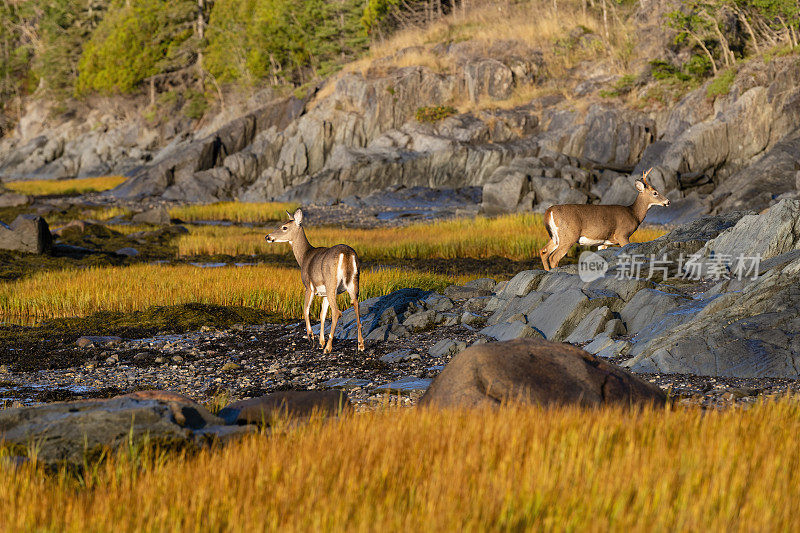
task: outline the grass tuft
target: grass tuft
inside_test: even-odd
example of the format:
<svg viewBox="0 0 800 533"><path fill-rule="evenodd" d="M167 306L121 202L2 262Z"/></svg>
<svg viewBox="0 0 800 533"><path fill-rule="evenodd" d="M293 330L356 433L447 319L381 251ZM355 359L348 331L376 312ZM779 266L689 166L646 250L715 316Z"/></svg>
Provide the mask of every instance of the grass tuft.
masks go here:
<svg viewBox="0 0 800 533"><path fill-rule="evenodd" d="M120 176L107 176L103 177L99 177L59 180L40 180L18 181L3 183L6 188L22 194L34 196L62 195L81 194L89 192L98 192L112 189L123 183L127 178Z"/></svg>
<svg viewBox="0 0 800 533"><path fill-rule="evenodd" d="M169 213L171 217L189 222L194 221L227 221L239 223L262 223L286 219L286 212L293 212L300 206L295 203L268 202L264 203L221 202L213 204L197 205L189 205L170 209Z"/></svg>

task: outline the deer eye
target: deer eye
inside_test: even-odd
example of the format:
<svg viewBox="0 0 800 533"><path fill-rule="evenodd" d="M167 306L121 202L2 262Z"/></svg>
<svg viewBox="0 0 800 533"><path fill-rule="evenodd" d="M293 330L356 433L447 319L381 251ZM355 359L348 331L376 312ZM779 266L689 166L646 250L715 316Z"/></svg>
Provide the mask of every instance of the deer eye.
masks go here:
<svg viewBox="0 0 800 533"><path fill-rule="evenodd" d="M287 230L287 226L284 226L280 229L284 230Z"/></svg>
<svg viewBox="0 0 800 533"><path fill-rule="evenodd" d="M659 196L659 193L656 191L654 191L653 195L655 196Z"/></svg>

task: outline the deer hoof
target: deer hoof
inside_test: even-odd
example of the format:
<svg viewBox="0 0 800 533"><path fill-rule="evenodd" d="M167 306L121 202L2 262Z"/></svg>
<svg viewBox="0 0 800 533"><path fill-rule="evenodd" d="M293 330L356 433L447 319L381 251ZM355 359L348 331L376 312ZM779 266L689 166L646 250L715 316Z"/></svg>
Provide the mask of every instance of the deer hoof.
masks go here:
<svg viewBox="0 0 800 533"><path fill-rule="evenodd" d="M332 346L331 344L327 344L324 348L323 352L327 354L332 352Z"/></svg>
<svg viewBox="0 0 800 533"><path fill-rule="evenodd" d="M363 341L358 343L358 351L364 351L365 349L364 343Z"/></svg>

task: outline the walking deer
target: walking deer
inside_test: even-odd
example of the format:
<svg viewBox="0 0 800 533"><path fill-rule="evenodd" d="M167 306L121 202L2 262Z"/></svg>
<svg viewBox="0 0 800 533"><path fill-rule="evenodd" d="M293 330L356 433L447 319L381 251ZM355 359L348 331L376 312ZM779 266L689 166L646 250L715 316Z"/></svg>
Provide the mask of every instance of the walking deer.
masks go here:
<svg viewBox="0 0 800 533"><path fill-rule="evenodd" d="M308 241L302 226L303 214L301 209L297 209L293 215L287 213L290 219L264 238L271 243L288 242L301 269L301 280L305 288L304 309L307 337L313 339L309 314L314 295L322 297L320 336L320 346L324 348L324 353L332 352L332 344L338 320L342 313L338 307L336 295L347 291L353 304L357 322L358 350L363 352L364 348L359 308L359 282L360 262L355 250L347 245L341 244L330 247L313 247ZM325 321L329 305L331 309L332 318L331 331L325 345Z"/></svg>
<svg viewBox="0 0 800 533"><path fill-rule="evenodd" d="M545 211L544 222L551 239L540 252L545 271L555 268L573 244L588 245L598 245L601 250L613 245L624 246L629 243L629 239L644 219L649 208L654 205L669 206L671 202L647 182L647 176L653 169L649 169L635 184L638 196L630 206L620 205L573 204L553 205Z"/></svg>

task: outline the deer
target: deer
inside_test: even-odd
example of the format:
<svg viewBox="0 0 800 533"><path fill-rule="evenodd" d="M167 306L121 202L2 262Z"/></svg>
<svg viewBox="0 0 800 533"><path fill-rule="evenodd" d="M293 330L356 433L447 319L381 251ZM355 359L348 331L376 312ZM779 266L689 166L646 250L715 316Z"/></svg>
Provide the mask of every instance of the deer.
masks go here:
<svg viewBox="0 0 800 533"><path fill-rule="evenodd" d="M643 173L641 180L636 179L635 184L638 195L634 202L630 205L566 204L551 206L546 210L543 219L551 240L539 251L545 271L556 267L575 242L581 245L599 245L599 251L613 245L622 246L628 245L631 236L643 221L649 208L653 206L670 206L670 200L656 190L646 179L652 168Z"/></svg>
<svg viewBox="0 0 800 533"><path fill-rule="evenodd" d="M359 287L360 261L355 250L349 246L341 244L330 247L312 247L307 238L303 225L303 213L301 209L297 209L292 216L287 210L288 221L264 238L270 243L289 242L301 272L301 281L305 288L304 306L303 308L307 338L314 340L309 314L314 295L322 297L320 334L319 341L324 353L330 353L338 320L341 315L336 299L337 295L347 291L353 305L357 322L358 351L364 351L364 343L359 308ZM325 344L325 320L329 306L332 314L331 331Z"/></svg>

